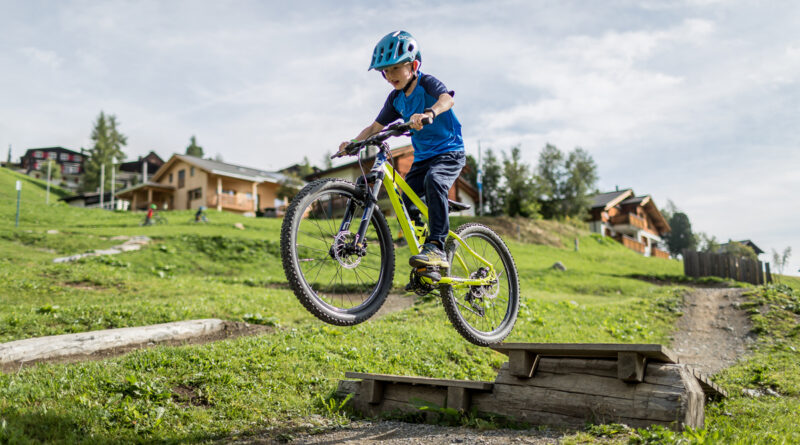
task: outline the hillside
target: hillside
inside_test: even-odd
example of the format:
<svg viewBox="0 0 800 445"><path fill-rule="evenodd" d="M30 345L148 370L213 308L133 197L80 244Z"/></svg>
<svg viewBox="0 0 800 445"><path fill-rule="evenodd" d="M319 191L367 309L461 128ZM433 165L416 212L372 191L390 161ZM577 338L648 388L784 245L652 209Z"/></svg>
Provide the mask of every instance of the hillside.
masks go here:
<svg viewBox="0 0 800 445"><path fill-rule="evenodd" d="M451 327L439 302L423 300L409 308L347 329L324 325L305 311L287 287L280 264L278 236L281 220L257 219L210 211L210 224L193 224L191 211L164 212L170 223L141 228L142 214L73 208L62 204L44 205L44 191L31 183L24 185L20 227L14 229L15 175L0 168L0 296L0 338L2 342L38 336L211 317L273 326L268 334L194 346L150 348L112 359L67 365L49 364L25 367L17 373L0 375L0 416L4 426L0 431L0 443L53 442L208 441L259 434L273 438L347 421L330 397L345 370L462 379L491 379L506 356L468 344ZM642 257L614 242L559 223L483 219L503 233L519 267L523 302L517 325L507 341L668 343L686 288L656 285L632 276L680 276L681 262ZM52 259L118 244L117 238L146 235L153 241L141 251L58 264ZM399 257L394 287L399 293L408 277ZM558 260L569 268L563 273L550 268ZM574 252L572 240L578 237L580 250ZM519 223L519 239L513 236Z"/></svg>

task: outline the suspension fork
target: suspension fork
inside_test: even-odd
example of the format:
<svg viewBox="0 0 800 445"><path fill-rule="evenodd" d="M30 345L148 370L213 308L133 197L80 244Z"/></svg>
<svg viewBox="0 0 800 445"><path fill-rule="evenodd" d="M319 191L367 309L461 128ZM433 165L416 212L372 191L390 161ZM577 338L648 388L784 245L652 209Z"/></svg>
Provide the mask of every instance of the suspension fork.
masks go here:
<svg viewBox="0 0 800 445"><path fill-rule="evenodd" d="M381 171L375 173L375 180L371 188L363 176L357 179L356 186L364 189L365 196L364 197L365 204L364 209L354 243L356 245L362 242L365 238L370 221L377 204L377 198L383 179L384 173ZM351 224L351 219L354 215L355 211L355 204L351 198L347 204L345 214L338 232L349 231Z"/></svg>

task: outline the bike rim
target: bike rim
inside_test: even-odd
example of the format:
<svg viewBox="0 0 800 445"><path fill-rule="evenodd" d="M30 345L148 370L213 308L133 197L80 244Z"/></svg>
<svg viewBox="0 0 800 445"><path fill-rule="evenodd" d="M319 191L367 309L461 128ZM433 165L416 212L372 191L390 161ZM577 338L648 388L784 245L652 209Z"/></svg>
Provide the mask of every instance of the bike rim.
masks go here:
<svg viewBox="0 0 800 445"><path fill-rule="evenodd" d="M480 287L472 287L465 289L458 289L452 288L452 294L459 316L473 329L487 336L503 329L510 316L511 306L511 284L508 273L508 264L496 247L494 240L482 234L476 233L461 238L469 247L493 266L499 281L493 286L484 288ZM450 276L466 278L486 265L471 254L458 243L454 252L459 252L469 270L465 270L461 264L451 258L451 267Z"/></svg>
<svg viewBox="0 0 800 445"><path fill-rule="evenodd" d="M344 234L338 233L346 206L352 195L347 192L339 190L329 190L321 193L302 210L302 215L295 233L295 256L303 279L320 304L329 310L341 312L357 312L370 304L383 277L381 258L385 255L381 235L375 228L375 223L370 224L366 233L367 247L366 255L360 256L349 254L341 249L332 255L331 248L343 248L341 240L352 241L357 231L364 209L362 205L356 204L350 229Z"/></svg>

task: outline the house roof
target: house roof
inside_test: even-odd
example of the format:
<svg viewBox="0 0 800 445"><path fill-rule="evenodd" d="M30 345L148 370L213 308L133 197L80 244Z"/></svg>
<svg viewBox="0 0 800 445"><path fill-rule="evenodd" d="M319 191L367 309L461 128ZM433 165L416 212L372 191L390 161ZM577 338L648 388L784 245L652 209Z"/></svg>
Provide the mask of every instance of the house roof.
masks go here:
<svg viewBox="0 0 800 445"><path fill-rule="evenodd" d="M69 149L59 146L55 146L51 147L31 148L27 149L23 157L27 156L30 152L37 151L53 151L55 150L60 152L64 152L76 155L81 155L81 152Z"/></svg>
<svg viewBox="0 0 800 445"><path fill-rule="evenodd" d="M159 189L165 191L172 191L176 190L175 186L162 184L148 181L149 182L141 183L136 185L119 191L115 193L115 196L120 196L124 194L126 195L131 193L139 189L149 189L147 188L155 189Z"/></svg>
<svg viewBox="0 0 800 445"><path fill-rule="evenodd" d="M738 241L739 243L747 246L751 248L755 251L757 255L761 254L765 252L756 245L751 241L751 240L747 239L746 240Z"/></svg>
<svg viewBox="0 0 800 445"><path fill-rule="evenodd" d="M592 209L599 208L606 210L619 204L627 198L635 196L632 189L625 189L610 192L600 193L593 196L593 200Z"/></svg>
<svg viewBox="0 0 800 445"><path fill-rule="evenodd" d="M152 171L155 172L164 162L154 151L150 151L147 155L141 156L136 160L120 163L120 170L122 171L139 173L142 172L142 163L147 162L148 166L148 170L153 167ZM156 160L153 161L153 156Z"/></svg>
<svg viewBox="0 0 800 445"><path fill-rule="evenodd" d="M751 248L756 254L757 256L765 252L762 250L750 240L746 239L747 240L735 241L738 243L746 246ZM728 245L730 243L722 243L724 244L720 244L720 249L721 249Z"/></svg>
<svg viewBox="0 0 800 445"><path fill-rule="evenodd" d="M168 171L171 166L179 160L195 166L216 175L229 177L256 182L269 182L278 183L291 179L287 176L277 172L271 172L208 159L204 159L188 155L174 154L155 174L152 178L153 181L158 181Z"/></svg>

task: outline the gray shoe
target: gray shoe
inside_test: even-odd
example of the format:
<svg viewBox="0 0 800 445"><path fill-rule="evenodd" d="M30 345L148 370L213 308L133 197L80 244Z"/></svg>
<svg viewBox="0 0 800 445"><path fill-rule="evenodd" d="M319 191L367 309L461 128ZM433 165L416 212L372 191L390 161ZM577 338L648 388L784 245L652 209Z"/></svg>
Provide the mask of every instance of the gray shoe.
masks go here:
<svg viewBox="0 0 800 445"><path fill-rule="evenodd" d="M422 245L421 252L417 255L412 256L409 261L409 264L413 267L430 267L432 266L442 268L449 268L449 263L444 252L435 245L431 243L426 243Z"/></svg>

